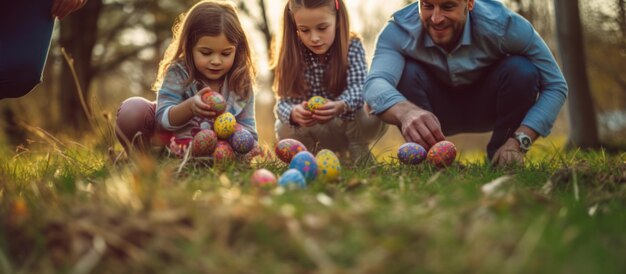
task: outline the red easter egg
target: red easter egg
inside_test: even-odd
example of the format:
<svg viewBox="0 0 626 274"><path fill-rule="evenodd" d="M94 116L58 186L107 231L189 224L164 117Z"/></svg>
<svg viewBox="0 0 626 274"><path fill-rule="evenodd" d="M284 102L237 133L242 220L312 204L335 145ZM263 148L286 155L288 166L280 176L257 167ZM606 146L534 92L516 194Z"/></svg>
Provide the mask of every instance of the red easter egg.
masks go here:
<svg viewBox="0 0 626 274"><path fill-rule="evenodd" d="M210 156L214 151L216 147L217 143L217 135L212 130L208 129L204 129L196 133L193 139L192 148L192 152L193 156Z"/></svg>
<svg viewBox="0 0 626 274"><path fill-rule="evenodd" d="M218 115L223 114L226 109L226 101L224 97L219 93L214 91L211 91L204 93L201 98L203 99L201 100L210 107L210 109Z"/></svg>
<svg viewBox="0 0 626 274"><path fill-rule="evenodd" d="M455 146L452 142L446 141L442 141L437 143L429 149L427 156L427 161L432 164L438 167L443 167L450 166L456 158L457 151Z"/></svg>
<svg viewBox="0 0 626 274"><path fill-rule="evenodd" d="M234 151L227 141L219 140L218 139L217 144L215 150L213 154L213 155L215 162L223 162L232 161L235 159L235 155Z"/></svg>
<svg viewBox="0 0 626 274"><path fill-rule="evenodd" d="M290 163L292 158L300 151L307 151L307 149L299 140L291 139L287 138L287 139L280 140L277 144L275 148L275 152L278 158L284 162L288 164Z"/></svg>

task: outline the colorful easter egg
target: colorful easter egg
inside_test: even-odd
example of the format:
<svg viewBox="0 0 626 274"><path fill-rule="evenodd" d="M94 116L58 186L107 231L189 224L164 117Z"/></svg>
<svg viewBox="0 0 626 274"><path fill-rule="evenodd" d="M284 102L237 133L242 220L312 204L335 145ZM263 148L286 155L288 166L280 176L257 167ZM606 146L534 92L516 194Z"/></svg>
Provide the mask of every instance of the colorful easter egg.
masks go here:
<svg viewBox="0 0 626 274"><path fill-rule="evenodd" d="M210 109L218 115L223 114L226 109L226 101L224 97L219 93L214 91L210 91L205 93L204 93L201 98L204 103L208 105ZM210 89L208 87L204 89Z"/></svg>
<svg viewBox="0 0 626 274"><path fill-rule="evenodd" d="M231 113L227 112L222 114L217 117L214 123L214 130L219 138L222 139L226 139L231 136L235 129L236 121L235 117L231 114Z"/></svg>
<svg viewBox="0 0 626 274"><path fill-rule="evenodd" d="M278 158L284 162L289 164L294 156L299 152L303 151L307 151L306 147L298 140L292 139L287 138L287 139L280 140L277 144L275 148L275 152Z"/></svg>
<svg viewBox="0 0 626 274"><path fill-rule="evenodd" d="M217 143L217 135L212 130L208 129L203 129L196 133L193 138L192 145L192 155L197 157L210 156L214 151L216 147Z"/></svg>
<svg viewBox="0 0 626 274"><path fill-rule="evenodd" d="M325 149L321 149L316 156L316 161L318 168L318 179L328 181L333 181L338 180L341 173L341 165L339 160L337 156L331 150Z"/></svg>
<svg viewBox="0 0 626 274"><path fill-rule="evenodd" d="M447 141L441 141L432 146L428 152L427 157L427 161L435 166L440 167L450 166L456 157L456 149L455 145L451 142Z"/></svg>
<svg viewBox="0 0 626 274"><path fill-rule="evenodd" d="M243 154L247 153L253 149L255 144L255 140L253 135L247 130L243 128L235 131L229 138L229 142L234 150L235 151Z"/></svg>
<svg viewBox="0 0 626 274"><path fill-rule="evenodd" d="M316 179L318 172L318 168L316 160L313 154L307 151L301 151L296 154L292 159L289 166L290 169L295 169L299 170L308 182L310 182Z"/></svg>
<svg viewBox="0 0 626 274"><path fill-rule="evenodd" d="M266 169L259 169L255 171L254 171L250 178L250 182L252 186L259 187L272 187L276 186L277 182L276 176L270 171Z"/></svg>
<svg viewBox="0 0 626 274"><path fill-rule="evenodd" d="M215 150L213 154L213 155L215 162L225 162L232 161L235 159L235 155L234 151L228 142L222 140L218 140L217 143Z"/></svg>
<svg viewBox="0 0 626 274"><path fill-rule="evenodd" d="M306 187L307 183L305 178L302 174L301 172L296 169L290 169L288 170L282 174L278 181L278 185L285 187L295 187L302 188Z"/></svg>
<svg viewBox="0 0 626 274"><path fill-rule="evenodd" d="M398 158L402 163L412 165L416 165L422 162L426 159L427 155L427 151L420 145L416 143L408 142L410 143L406 143L399 147L397 154Z"/></svg>
<svg viewBox="0 0 626 274"><path fill-rule="evenodd" d="M313 111L318 109L326 103L327 101L328 100L323 97L319 96L314 96L310 98L307 103L307 106L310 111Z"/></svg>

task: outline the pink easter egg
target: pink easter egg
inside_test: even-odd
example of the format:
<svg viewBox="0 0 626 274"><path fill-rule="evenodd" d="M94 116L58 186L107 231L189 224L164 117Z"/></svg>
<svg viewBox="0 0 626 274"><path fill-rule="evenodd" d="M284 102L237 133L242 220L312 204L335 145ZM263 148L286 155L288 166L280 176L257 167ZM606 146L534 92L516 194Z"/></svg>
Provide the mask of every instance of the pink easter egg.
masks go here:
<svg viewBox="0 0 626 274"><path fill-rule="evenodd" d="M250 181L251 185L258 187L273 187L277 185L277 179L275 175L270 171L266 169L259 169L255 171L254 171L250 178Z"/></svg>

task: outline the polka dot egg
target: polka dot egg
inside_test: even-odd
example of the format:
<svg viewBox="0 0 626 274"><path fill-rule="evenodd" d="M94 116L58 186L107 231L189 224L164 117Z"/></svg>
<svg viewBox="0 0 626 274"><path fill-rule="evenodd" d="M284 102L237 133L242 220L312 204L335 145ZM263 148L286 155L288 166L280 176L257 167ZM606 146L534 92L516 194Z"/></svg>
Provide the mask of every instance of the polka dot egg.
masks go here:
<svg viewBox="0 0 626 274"><path fill-rule="evenodd" d="M327 101L328 100L323 97L319 96L314 96L310 98L307 103L307 106L310 111L313 111L318 109L326 103Z"/></svg>
<svg viewBox="0 0 626 274"><path fill-rule="evenodd" d="M325 149L321 149L323 150L319 151L316 157L316 161L318 166L318 178L322 180L329 181L333 181L338 180L341 173L341 165L339 160L337 156L331 150Z"/></svg>
<svg viewBox="0 0 626 274"><path fill-rule="evenodd" d="M232 135L235 129L236 121L235 117L231 114L231 113L227 112L218 116L215 121L214 125L214 129L217 135L220 139L226 139Z"/></svg>
<svg viewBox="0 0 626 274"><path fill-rule="evenodd" d="M397 156L401 163L412 165L416 165L422 162L426 159L427 155L427 151L420 145L416 143L409 142L404 144L398 149Z"/></svg>
<svg viewBox="0 0 626 274"><path fill-rule="evenodd" d="M316 160L312 153L305 151L301 151L296 154L291 161L289 167L291 169L296 169L302 173L308 183L315 180L318 174L318 168Z"/></svg>
<svg viewBox="0 0 626 274"><path fill-rule="evenodd" d="M306 147L302 143L297 140L288 138L286 139L280 140L277 144L275 148L275 152L278 158L284 162L289 164L294 156L299 152L303 151L307 151Z"/></svg>
<svg viewBox="0 0 626 274"><path fill-rule="evenodd" d="M455 145L451 142L447 141L441 141L432 146L428 152L427 157L427 161L432 164L438 167L443 167L451 165L455 159L457 153Z"/></svg>

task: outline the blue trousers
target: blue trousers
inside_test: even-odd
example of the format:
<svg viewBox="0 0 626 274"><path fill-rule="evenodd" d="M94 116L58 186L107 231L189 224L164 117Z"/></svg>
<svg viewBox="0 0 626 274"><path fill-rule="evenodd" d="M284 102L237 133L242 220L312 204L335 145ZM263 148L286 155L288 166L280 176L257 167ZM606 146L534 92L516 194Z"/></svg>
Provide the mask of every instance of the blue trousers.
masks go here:
<svg viewBox="0 0 626 274"><path fill-rule="evenodd" d="M49 48L54 22L51 12L52 0L31 0L27 1L6 1L0 11L0 99L21 97L26 94L41 82L42 74Z"/></svg>
<svg viewBox="0 0 626 274"><path fill-rule="evenodd" d="M517 56L509 56L488 68L481 79L469 85L455 87L438 80L421 64L414 60L407 59L404 71L397 88L411 102L434 113L441 123L443 134L452 135L459 133L472 133L493 131L491 138L487 146L487 155L491 160L494 154L515 131L520 125L526 114L536 101L539 88L539 73L535 66L525 57Z"/></svg>

